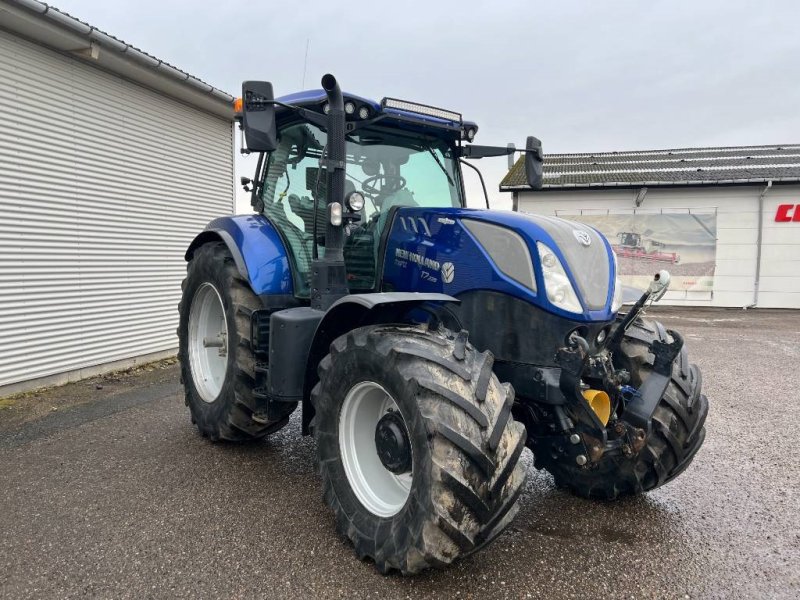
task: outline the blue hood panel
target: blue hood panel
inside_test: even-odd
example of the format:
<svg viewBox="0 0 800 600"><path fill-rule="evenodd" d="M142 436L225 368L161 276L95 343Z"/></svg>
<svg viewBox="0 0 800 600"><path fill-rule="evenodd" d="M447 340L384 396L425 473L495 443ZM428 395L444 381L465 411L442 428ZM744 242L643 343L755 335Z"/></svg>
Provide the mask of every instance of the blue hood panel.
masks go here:
<svg viewBox="0 0 800 600"><path fill-rule="evenodd" d="M584 308L583 315L567 312L552 305L547 299L536 247L537 240L545 243L555 252L565 269L577 294L581 297L581 284L594 273L581 273L583 280L571 272L569 260L557 241L547 230L553 231L553 217L544 218L515 212L452 208L413 208L398 209L387 240L383 277L384 289L400 291L439 292L457 296L462 293L482 289L505 293L527 301L549 312L569 319L587 322L608 321L615 317L610 308L616 275L611 247L605 238L594 230L590 232L595 244L600 243L605 247L608 263L598 270L608 281L602 282L608 291L605 305L598 309L589 308L584 298L580 298ZM529 289L502 273L479 243L461 224L461 219L481 221L510 229L520 235L527 244L531 254L538 293ZM579 244L577 238L565 241L562 235L559 242ZM587 230L587 226L576 223L574 228ZM562 219L556 225L564 225Z"/></svg>

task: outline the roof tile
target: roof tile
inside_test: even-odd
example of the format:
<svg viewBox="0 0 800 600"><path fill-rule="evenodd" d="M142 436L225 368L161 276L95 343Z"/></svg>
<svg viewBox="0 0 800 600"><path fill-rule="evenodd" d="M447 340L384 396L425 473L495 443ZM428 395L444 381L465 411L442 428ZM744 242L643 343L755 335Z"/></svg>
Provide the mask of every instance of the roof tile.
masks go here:
<svg viewBox="0 0 800 600"><path fill-rule="evenodd" d="M544 189L557 189L565 187L612 187L642 185L654 186L665 185L703 185L764 182L769 180L800 181L800 144L785 145L697 148L544 155ZM516 189L529 189L524 172L524 161L521 156L500 183L501 192Z"/></svg>

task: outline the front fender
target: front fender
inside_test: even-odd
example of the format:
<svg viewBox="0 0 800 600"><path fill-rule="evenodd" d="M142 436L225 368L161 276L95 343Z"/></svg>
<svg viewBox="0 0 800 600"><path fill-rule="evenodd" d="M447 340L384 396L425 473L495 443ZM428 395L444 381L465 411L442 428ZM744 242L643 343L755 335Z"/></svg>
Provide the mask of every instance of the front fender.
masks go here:
<svg viewBox="0 0 800 600"><path fill-rule="evenodd" d="M292 276L286 249L280 236L271 223L263 215L255 215L224 216L213 220L206 227L190 244L184 258L189 261L198 247L208 242L221 241L225 243L232 255L237 268L242 277L248 281L253 291L258 295L293 294Z"/></svg>
<svg viewBox="0 0 800 600"><path fill-rule="evenodd" d="M304 434L309 434L309 424L314 413L313 408L309 400L311 390L317 381L317 367L319 363L329 351L331 343L340 336L359 327L381 323L398 323L409 322L414 309L438 306L450 303L460 303L458 299L442 293L393 292L388 293L354 294L345 296L334 303L320 320L309 347L303 397L302 429ZM455 315L449 314L449 318L455 319Z"/></svg>

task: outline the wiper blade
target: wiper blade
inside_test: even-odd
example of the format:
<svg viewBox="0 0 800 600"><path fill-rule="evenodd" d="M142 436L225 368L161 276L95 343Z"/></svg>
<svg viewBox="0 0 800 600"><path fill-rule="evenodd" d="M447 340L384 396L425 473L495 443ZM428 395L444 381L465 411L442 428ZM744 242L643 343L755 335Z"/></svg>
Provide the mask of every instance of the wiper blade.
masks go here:
<svg viewBox="0 0 800 600"><path fill-rule="evenodd" d="M428 151L434 159L442 171L446 176L450 185L454 186L455 184L452 178L439 158L435 153L435 152L431 147L427 147Z"/></svg>

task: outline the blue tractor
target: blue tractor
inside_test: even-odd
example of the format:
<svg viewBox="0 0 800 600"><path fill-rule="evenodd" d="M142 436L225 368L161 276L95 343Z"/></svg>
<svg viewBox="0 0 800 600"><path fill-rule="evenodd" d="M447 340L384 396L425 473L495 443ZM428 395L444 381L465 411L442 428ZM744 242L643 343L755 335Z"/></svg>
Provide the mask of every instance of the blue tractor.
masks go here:
<svg viewBox="0 0 800 600"><path fill-rule="evenodd" d="M624 313L615 255L607 239L589 226L556 218L466 208L462 170L465 160L510 154L514 149L472 144L478 126L451 111L388 97L379 102L342 93L333 75L325 75L320 89L275 99L269 82L245 81L238 111L247 151L258 155L255 177L241 181L251 195L255 214L218 218L194 239L186 253L187 271L180 308L179 353L187 406L200 433L214 441L262 438L281 429L300 404L303 433L314 435L325 501L334 512L338 530L352 542L359 557L372 559L379 570L411 573L448 564L490 543L513 519L526 475L520 454L528 446L538 467L550 471L557 484L585 497L605 499L648 491L674 478L688 466L704 440L708 405L697 366L689 364L681 335L642 317L642 310L665 292L670 277L664 270ZM542 186L542 148L532 136L523 151L530 185Z"/></svg>

